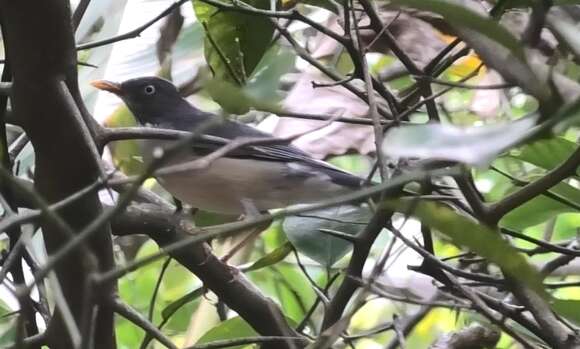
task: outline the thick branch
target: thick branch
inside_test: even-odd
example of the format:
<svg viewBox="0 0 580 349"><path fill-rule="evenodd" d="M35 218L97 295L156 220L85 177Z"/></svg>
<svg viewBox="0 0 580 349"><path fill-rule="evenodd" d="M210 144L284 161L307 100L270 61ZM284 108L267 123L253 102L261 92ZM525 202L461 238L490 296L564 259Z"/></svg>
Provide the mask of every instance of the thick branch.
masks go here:
<svg viewBox="0 0 580 349"><path fill-rule="evenodd" d="M40 2L28 0L13 1L2 0L0 4L8 61L12 63L14 80L12 105L15 114L34 146L36 158L36 189L47 201L53 202L65 197L89 185L98 178L99 168L94 157L95 151L86 139L86 130L79 123L79 110L71 101L69 91L63 91L63 80L70 86L76 86L76 55L68 0L49 0ZM80 329L86 302L94 302L101 305L95 320L94 347L106 349L115 347L113 324L113 314L109 306L99 300L87 299L79 286L84 285L90 273L82 262L87 255L76 252L66 262L55 268L64 296ZM93 194L80 199L77 204L62 210L62 218L72 227L79 230L100 214L101 208L97 195ZM98 258L97 270L106 270L114 266L109 228L105 225L86 244ZM72 344L60 312L56 312L49 326L47 342L53 348L70 348ZM54 225L44 222L43 233L48 253L55 251L66 241L66 236ZM107 283L94 293L100 296L110 296L114 291L114 283Z"/></svg>
<svg viewBox="0 0 580 349"><path fill-rule="evenodd" d="M506 277L510 289L516 298L527 310L531 312L534 318L538 324L543 334L543 338L554 348L570 349L580 347L580 342L578 336L573 333L566 326L560 322L556 316L552 311L546 300L537 294L528 287L515 280Z"/></svg>
<svg viewBox="0 0 580 349"><path fill-rule="evenodd" d="M482 349L495 347L500 338L500 332L494 329L484 327L478 324L475 324L458 331L443 335L434 343L428 348L433 349Z"/></svg>
<svg viewBox="0 0 580 349"><path fill-rule="evenodd" d="M278 306L271 299L267 298L239 272L233 270L211 253L208 244L200 243L172 253L171 256L201 279L206 287L216 294L219 298L242 317L260 334L266 336L278 336L295 337L299 335L289 326ZM192 237L186 228L189 224L186 220L182 220L170 211L161 209L157 206L143 204L138 206L132 206L124 213L112 220L113 234L122 235L133 233L147 234L162 247L190 237ZM270 348L293 348L291 344L275 343Z"/></svg>

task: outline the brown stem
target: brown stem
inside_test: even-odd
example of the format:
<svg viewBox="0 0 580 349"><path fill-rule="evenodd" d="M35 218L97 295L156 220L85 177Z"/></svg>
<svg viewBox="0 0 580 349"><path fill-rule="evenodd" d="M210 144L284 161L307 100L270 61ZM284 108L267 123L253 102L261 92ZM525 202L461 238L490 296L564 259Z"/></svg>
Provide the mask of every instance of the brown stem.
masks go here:
<svg viewBox="0 0 580 349"><path fill-rule="evenodd" d="M87 141L87 129L82 120L77 106L63 89L62 80L72 87L76 86L76 56L69 0L49 0L40 2L28 0L14 1L2 0L0 4L7 58L12 64L14 81L12 102L13 110L34 146L36 158L35 186L39 193L50 203L66 197L93 182L99 177L99 167L94 156L96 152L92 143ZM115 293L115 285L111 282L104 285L93 293L98 295L97 299L88 299L82 290L90 275L92 269L105 270L112 268L113 262L110 228L106 225L85 244L97 258L97 265L91 265L88 256L77 251L55 269L64 297L78 328L80 328L87 302L94 302L99 308L92 340L96 347L106 349L115 348L115 338L113 324L113 312L103 299L110 298ZM79 230L99 215L102 209L97 195L93 193L79 200L76 205L61 210L62 217L74 230ZM47 344L53 348L72 348L72 340L61 312L56 311L48 327ZM48 253L52 253L66 242L65 234L54 225L43 221L43 233Z"/></svg>
<svg viewBox="0 0 580 349"><path fill-rule="evenodd" d="M170 253L173 258L200 278L206 287L216 294L219 298L242 317L260 334L266 336L274 336L297 337L298 335L288 324L279 307L270 299L266 297L238 271L233 270L213 254L206 243L198 243L187 248ZM147 234L162 247L187 238L191 236L187 229L188 224L186 220L181 220L170 212L157 206L143 204L138 206L133 206L112 221L114 233L122 235L134 233ZM293 348L297 345L294 341L289 343L278 342L276 343L264 344L264 348ZM302 341L303 346L307 341Z"/></svg>

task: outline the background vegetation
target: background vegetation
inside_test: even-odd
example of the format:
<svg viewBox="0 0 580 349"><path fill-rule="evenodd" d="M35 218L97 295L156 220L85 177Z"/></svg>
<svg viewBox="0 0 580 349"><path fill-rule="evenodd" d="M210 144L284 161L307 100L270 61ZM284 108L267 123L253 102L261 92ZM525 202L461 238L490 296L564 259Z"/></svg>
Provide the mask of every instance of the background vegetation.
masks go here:
<svg viewBox="0 0 580 349"><path fill-rule="evenodd" d="M0 347L23 348L384 348L580 348L580 292L578 234L580 230L579 3L573 0L368 0L246 1L86 0L0 0L3 55L0 89L0 247ZM344 197L328 198L313 206L278 210L260 217L225 217L192 209L177 214L170 196L151 177L157 168L142 164L136 137L185 137L180 133L135 128L131 114L112 96L98 94L87 82L102 78L118 81L144 75L157 75L172 80L196 106L273 132L272 142L293 142L309 153L368 179L373 185ZM239 146L259 146L254 141L226 144L206 160L211 161ZM382 193L382 200L362 207L351 203ZM236 250L235 246L249 236L253 241ZM197 138L189 135L181 146L187 146ZM226 263L219 257L233 254Z"/></svg>

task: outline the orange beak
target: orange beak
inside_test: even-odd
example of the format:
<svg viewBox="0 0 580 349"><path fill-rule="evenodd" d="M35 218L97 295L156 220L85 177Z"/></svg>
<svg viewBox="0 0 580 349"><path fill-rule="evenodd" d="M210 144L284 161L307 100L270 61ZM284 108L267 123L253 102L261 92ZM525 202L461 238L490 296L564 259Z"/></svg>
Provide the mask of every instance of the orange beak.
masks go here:
<svg viewBox="0 0 580 349"><path fill-rule="evenodd" d="M124 93L123 92L119 83L117 83L105 80L97 80L90 82L91 85L101 90L107 91L117 95L120 96Z"/></svg>

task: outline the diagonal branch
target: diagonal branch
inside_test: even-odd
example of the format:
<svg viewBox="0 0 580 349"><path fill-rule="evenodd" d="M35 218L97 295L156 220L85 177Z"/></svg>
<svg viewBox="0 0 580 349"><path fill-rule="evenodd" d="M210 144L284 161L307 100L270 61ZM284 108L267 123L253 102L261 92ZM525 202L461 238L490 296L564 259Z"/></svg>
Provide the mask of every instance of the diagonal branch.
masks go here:
<svg viewBox="0 0 580 349"><path fill-rule="evenodd" d="M575 174L580 164L580 148L578 148L569 158L560 165L549 172L541 178L528 184L521 189L507 196L490 207L488 213L488 217L491 222L497 223L501 218L512 210L518 207L532 199L544 193L545 191L561 182L563 180Z"/></svg>
<svg viewBox="0 0 580 349"><path fill-rule="evenodd" d="M260 334L266 336L276 336L297 337L298 335L288 324L279 308L271 299L267 298L239 272L233 270L213 254L206 243L196 243L185 249L170 252L171 257L177 261L201 279L205 286L213 292L232 309L242 317ZM117 217L112 221L113 233L117 235L123 235L136 233L149 235L161 248L192 237L189 230L193 229L188 221L173 215L172 210L153 205L142 204L138 206L132 206L125 212ZM269 348L292 348L293 346L277 343L270 344Z"/></svg>

